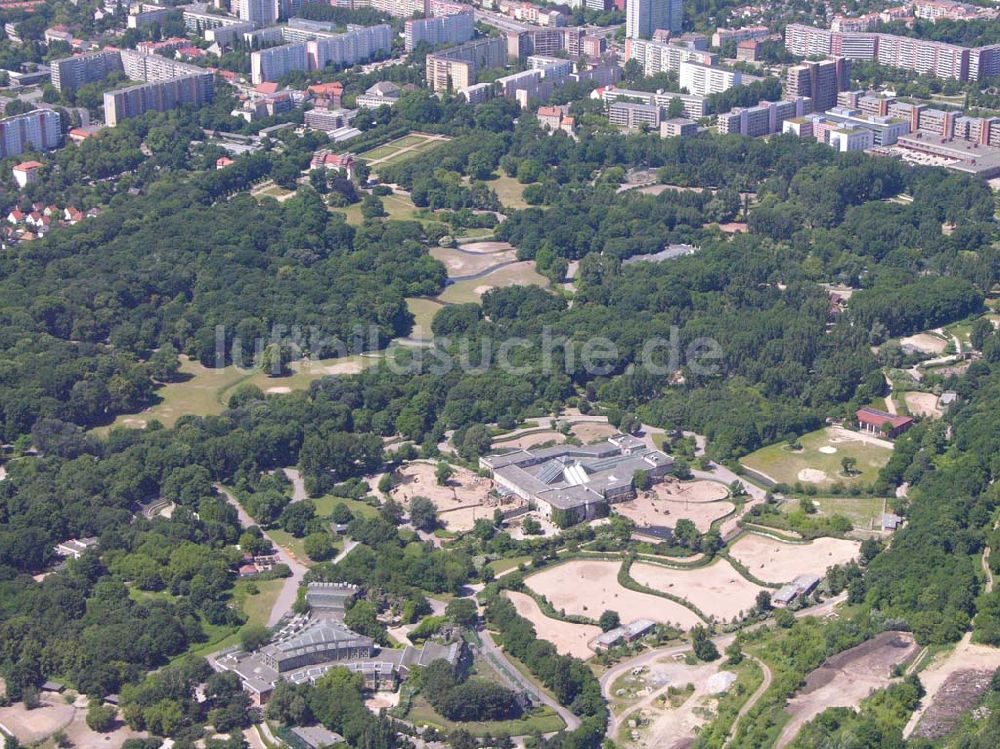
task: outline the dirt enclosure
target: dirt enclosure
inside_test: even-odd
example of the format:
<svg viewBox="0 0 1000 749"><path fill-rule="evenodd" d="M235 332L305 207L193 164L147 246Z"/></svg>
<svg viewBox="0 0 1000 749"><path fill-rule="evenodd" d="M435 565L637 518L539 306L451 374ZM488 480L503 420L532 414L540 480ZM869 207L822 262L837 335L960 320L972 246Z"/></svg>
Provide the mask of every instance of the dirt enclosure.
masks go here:
<svg viewBox="0 0 1000 749"><path fill-rule="evenodd" d="M932 393L918 392L907 392L904 397L906 405L909 410L913 415L934 418L938 418L942 415L938 405L938 396Z"/></svg>
<svg viewBox="0 0 1000 749"><path fill-rule="evenodd" d="M505 594L511 600L520 615L531 622L534 626L538 637L552 643L560 654L573 656L585 660L595 654L587 644L602 632L598 626L563 622L546 616L534 599L529 595L509 590Z"/></svg>
<svg viewBox="0 0 1000 749"><path fill-rule="evenodd" d="M682 629L688 629L702 621L693 611L671 600L630 590L622 586L617 579L621 563L614 561L600 561L575 560L549 568L529 577L524 581L531 589L545 597L557 611L589 617L596 620L606 610L617 611L624 624L639 618L649 618L659 622L679 625Z"/></svg>
<svg viewBox="0 0 1000 749"><path fill-rule="evenodd" d="M696 606L707 615L726 621L752 609L758 592L766 589L747 580L734 569L726 560L721 559L711 565L690 570L670 569L662 566L638 562L632 565L630 572L631 577L644 586L683 598Z"/></svg>
<svg viewBox="0 0 1000 749"><path fill-rule="evenodd" d="M947 342L944 338L928 333L919 333L914 335L905 337L900 339L901 346L908 346L918 350L926 354L939 354L944 352L947 346Z"/></svg>
<svg viewBox="0 0 1000 749"><path fill-rule="evenodd" d="M654 485L652 489L657 498L667 501L700 503L701 502L714 502L727 499L729 495L728 489L720 483L706 480L682 481L668 477L667 479Z"/></svg>
<svg viewBox="0 0 1000 749"><path fill-rule="evenodd" d="M672 660L662 660L652 664L646 672L624 678L619 688L626 693L626 697L639 698L636 702L622 711L624 720L619 729L618 737L623 744L632 737L628 719L641 716L642 720L632 744L641 749L676 749L683 746L688 746L715 710L717 695L712 694L711 678L720 672L719 663L690 665ZM679 704L671 705L669 691L671 687L683 690L689 684L693 689L688 696L678 697Z"/></svg>
<svg viewBox="0 0 1000 749"><path fill-rule="evenodd" d="M800 574L812 574L822 577L830 565L843 564L856 558L860 548L860 542L831 538L820 538L808 543L798 544L787 543L753 533L747 533L733 544L730 551L733 557L747 568L751 574L760 579L772 583L788 583Z"/></svg>
<svg viewBox="0 0 1000 749"><path fill-rule="evenodd" d="M735 509L735 504L728 502L666 501L659 499L655 492L644 492L634 499L614 505L614 511L634 521L638 529L653 527L674 527L679 519L690 519L701 533L705 533L710 529L712 522L729 514Z"/></svg>
<svg viewBox="0 0 1000 749"><path fill-rule="evenodd" d="M117 721L112 732L105 734L94 732L85 723L87 699L78 696L73 704L67 703L63 695L42 694L40 707L29 711L20 703L0 709L0 724L18 738L23 745L41 742L60 729L65 732L74 749L119 749L128 738L145 738L147 733L130 730L121 720Z"/></svg>
<svg viewBox="0 0 1000 749"><path fill-rule="evenodd" d="M439 520L448 531L461 532L471 530L476 519L492 517L493 511L497 508L508 510L521 506L524 500L513 496L502 500L488 496L493 484L490 479L479 476L465 468L453 467L454 473L446 486L438 485L435 475L436 466L429 463L415 462L406 465L397 471L395 487L391 490L390 496L406 508L414 496L424 496L431 500L437 508Z"/></svg>
<svg viewBox="0 0 1000 749"><path fill-rule="evenodd" d="M578 439L585 444L589 444L605 440L619 433L619 431L608 423L586 422L580 422L572 426L571 433Z"/></svg>
<svg viewBox="0 0 1000 749"><path fill-rule="evenodd" d="M855 707L873 691L887 686L893 681L892 670L895 665L908 662L917 654L918 646L910 633L896 632L883 632L875 638L832 657L808 676L804 686L789 702L787 711L791 716L775 745L779 749L792 741L804 724L829 707Z"/></svg>
<svg viewBox="0 0 1000 749"><path fill-rule="evenodd" d="M513 439L504 440L502 439L494 440L493 447L498 450L514 448L520 448L525 449L548 443L562 444L566 441L566 437L561 432L553 430L546 430L529 434L524 434Z"/></svg>

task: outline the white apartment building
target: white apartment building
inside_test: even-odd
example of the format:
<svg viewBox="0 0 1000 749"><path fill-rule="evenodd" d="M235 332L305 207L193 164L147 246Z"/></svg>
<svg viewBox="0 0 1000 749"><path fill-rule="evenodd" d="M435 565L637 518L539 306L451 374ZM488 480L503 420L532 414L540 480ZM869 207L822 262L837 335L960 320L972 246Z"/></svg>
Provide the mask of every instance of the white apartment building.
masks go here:
<svg viewBox="0 0 1000 749"><path fill-rule="evenodd" d="M732 71L720 68L707 66L699 63L681 62L679 70L679 86L694 95L706 96L713 93L720 93L734 86L742 85L742 74L738 71Z"/></svg>

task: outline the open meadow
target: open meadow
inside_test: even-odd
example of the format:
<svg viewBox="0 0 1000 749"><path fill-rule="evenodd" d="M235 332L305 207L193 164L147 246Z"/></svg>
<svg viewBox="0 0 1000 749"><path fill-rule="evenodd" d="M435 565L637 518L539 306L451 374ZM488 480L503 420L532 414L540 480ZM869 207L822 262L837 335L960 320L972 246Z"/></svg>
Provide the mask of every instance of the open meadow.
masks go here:
<svg viewBox="0 0 1000 749"><path fill-rule="evenodd" d="M745 466L777 482L793 485L797 482L826 486L839 482L846 484L869 484L877 478L878 471L888 462L892 449L884 441L838 427L827 427L802 436L799 440L802 449L794 450L785 442L764 447L742 458L740 462ZM843 474L842 461L844 457L854 458L856 462L853 473L848 476Z"/></svg>
<svg viewBox="0 0 1000 749"><path fill-rule="evenodd" d="M112 426L143 428L152 420L157 420L169 428L183 415L207 416L220 414L224 411L232 394L242 385L254 385L267 395L308 389L310 382L325 376L340 374L356 374L377 360L378 355L359 355L341 358L312 361L304 360L292 362L289 376L273 377L258 369L242 370L232 365L222 368L210 368L181 354L179 380L161 385L155 392L158 402L138 414L125 414L118 417Z"/></svg>

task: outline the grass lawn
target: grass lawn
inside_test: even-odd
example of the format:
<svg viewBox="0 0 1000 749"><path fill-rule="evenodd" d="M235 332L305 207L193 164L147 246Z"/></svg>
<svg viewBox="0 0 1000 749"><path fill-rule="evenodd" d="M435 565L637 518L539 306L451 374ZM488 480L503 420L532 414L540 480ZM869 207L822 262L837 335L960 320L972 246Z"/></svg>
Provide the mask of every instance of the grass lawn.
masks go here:
<svg viewBox="0 0 1000 749"><path fill-rule="evenodd" d="M406 298L406 302L410 311L414 316L414 327L409 337L419 340L429 340L433 337L431 326L434 317L444 305L434 299L420 298Z"/></svg>
<svg viewBox="0 0 1000 749"><path fill-rule="evenodd" d="M810 498L818 508L820 515L827 516L838 514L845 516L850 520L855 529L862 530L871 530L878 527L877 521L886 509L886 499L875 497L822 497L820 498ZM793 501L788 505L788 509L797 509L798 501Z"/></svg>
<svg viewBox="0 0 1000 749"><path fill-rule="evenodd" d="M362 153L357 157L369 162L383 160L379 163L374 165L377 170L378 166L390 164L425 153L446 141L436 139L417 133L412 133Z"/></svg>
<svg viewBox="0 0 1000 749"><path fill-rule="evenodd" d="M488 563L486 566L496 575L518 567L521 563L530 563L532 556L518 556L518 557L496 560Z"/></svg>
<svg viewBox="0 0 1000 749"><path fill-rule="evenodd" d="M509 177L501 173L498 178L488 181L487 184L495 190L499 200L502 205L507 208L522 209L529 206L523 199L523 193L526 186L518 182L516 178Z"/></svg>
<svg viewBox="0 0 1000 749"><path fill-rule="evenodd" d="M418 209L407 196L393 194L380 198L387 215L386 220L419 220L416 215ZM344 213L348 224L356 226L362 225L364 220L361 214L361 203L356 203L344 209L331 209Z"/></svg>
<svg viewBox="0 0 1000 749"><path fill-rule="evenodd" d="M283 579L257 581L241 580L235 584L231 600L249 617L243 627L233 627L213 625L203 621L202 625L208 639L202 643L198 643L185 653L172 659L177 660L187 655L204 656L239 643L242 628L251 625L266 625L272 608L284 583ZM251 582L256 586L259 592L252 595L247 591Z"/></svg>
<svg viewBox="0 0 1000 749"><path fill-rule="evenodd" d="M280 529L268 530L268 535L280 546L287 551L298 561L307 566L314 564L305 552L304 547L304 538L297 538L285 531Z"/></svg>
<svg viewBox="0 0 1000 749"><path fill-rule="evenodd" d="M284 377L271 377L258 370L239 370L233 365L220 369L208 368L182 355L180 370L185 379L158 387L155 395L160 401L139 414L119 415L111 426L142 427L155 418L168 427L173 426L179 417L188 414L202 416L221 414L229 398L240 384L253 384L265 392L284 392L307 389L311 381L327 375L356 373L376 360L376 356L356 356L312 362L295 362L291 365L292 373ZM107 426L94 431L107 432Z"/></svg>
<svg viewBox="0 0 1000 749"><path fill-rule="evenodd" d="M550 708L543 706L517 720L489 722L454 722L448 720L436 712L421 694L413 697L411 708L407 715L407 720L418 726L427 725L433 726L442 732L450 732L459 729L464 729L477 736L488 734L495 736L515 736L529 734L533 732L546 733L561 731L565 726L565 722Z"/></svg>
<svg viewBox="0 0 1000 749"><path fill-rule="evenodd" d="M361 501L348 498L339 497L327 495L313 500L316 507L317 515L321 517L327 516L331 514L334 506L341 504L346 505L355 515L359 515L366 518L371 518L377 516L378 512L376 508Z"/></svg>
<svg viewBox="0 0 1000 749"><path fill-rule="evenodd" d="M869 484L876 479L879 469L887 463L892 451L887 448L857 440L831 441L833 431L827 427L800 437L801 450L793 451L784 442L763 448L741 459L743 465L769 476L776 481L788 484L799 482L825 487L837 482L847 484ZM847 477L842 474L841 459L846 456L853 457L857 461L854 475Z"/></svg>

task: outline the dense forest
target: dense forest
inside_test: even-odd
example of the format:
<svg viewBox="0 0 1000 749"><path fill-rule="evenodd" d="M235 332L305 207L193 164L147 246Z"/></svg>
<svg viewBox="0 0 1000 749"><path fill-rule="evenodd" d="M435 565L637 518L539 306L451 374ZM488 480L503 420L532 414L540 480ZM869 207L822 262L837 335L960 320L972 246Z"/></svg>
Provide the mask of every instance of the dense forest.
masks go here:
<svg viewBox="0 0 1000 749"><path fill-rule="evenodd" d="M200 172L211 152L176 154L149 118L51 163L37 190L94 200L102 215L9 250L0 261L3 324L0 411L4 439L14 445L0 489L0 670L13 697L57 674L90 695L127 694L134 724L180 732L206 718L189 696L201 665L176 661L214 627L237 626L243 616L232 604L235 549L260 546L260 534L244 533L215 485L232 486L261 524L306 532L309 511L289 512L271 470L298 465L311 495L340 491L362 501L369 490L355 480L416 454L430 459L452 428L463 458L472 461L489 446L488 424L507 428L571 405L707 435L709 455L725 461L848 413L884 393L883 356L871 346L978 312L1000 271L992 195L985 184L966 177L830 149L784 136L763 140L707 135L686 139L584 132L579 141L542 132L533 118L502 102L475 109L416 93L364 134L373 142L412 124L454 137L432 153L383 168L379 177L410 190L419 208L497 208L495 172L524 183L527 208L507 211L496 232L555 283L579 262L573 299L537 287L493 289L477 304L447 306L433 319L436 357L472 356L471 365L433 372L420 365L425 349L400 349L362 374L317 379L306 392L266 395L254 386L239 389L220 416L182 416L173 428L114 429L100 439L87 430L152 403L156 385L176 379L181 352L211 367L260 361L260 345L275 341L289 356L334 356L384 347L413 329L405 298L439 294L446 282L445 267L427 253L433 238L425 225L374 217L354 227L309 183L283 204L241 192L264 176L293 185L318 142L294 137L219 172ZM950 383L963 400L946 430L922 424L901 439L879 486L910 484L906 528L873 560L852 594L876 623L904 622L924 644L955 641L973 620L983 641L1000 641L1000 597L980 595L977 555L1000 544L989 524L996 500L999 375L989 357ZM453 595L473 579L487 582L481 551L549 552L542 542L517 542L486 527L468 546L443 551L401 526L402 510L388 502L372 517L343 518L359 547L342 561L316 564L310 578L363 583L369 596L349 611L351 625L379 640L386 635L375 614L391 608L412 622L427 612L426 594ZM490 596L486 615L506 645L585 719L581 729L555 742L567 747L595 747L607 720L595 678L579 661L557 655L502 598ZM391 746L392 724L365 712L356 681L338 672L303 694L291 688L276 704L315 716L367 746ZM809 627L790 635L786 687L825 656L869 633L844 626L825 637ZM484 693L500 716L515 711L506 694L441 674L436 704L460 715L462 693ZM38 583L31 576L50 567L59 540L96 536L98 548ZM96 180L104 167L111 174L136 168L136 193L75 188L74 174ZM657 196L617 189L635 167L653 170L666 189ZM576 349L598 335L614 347L599 367L586 365ZM845 313L834 315L825 282L858 289ZM513 338L522 340L505 372L482 354ZM143 519L139 506L162 496L178 505L171 518ZM677 242L698 250L668 263L641 260ZM211 710L239 712L230 685L218 682ZM718 347L710 368L696 367L691 347L710 338ZM138 147L154 135L156 169L137 166ZM676 341L681 359L645 350L649 340ZM382 440L397 434L415 445L389 454ZM799 637L810 646L800 657L791 652ZM545 363L545 345L554 339L553 364ZM729 234L719 224L736 224L746 232Z"/></svg>

